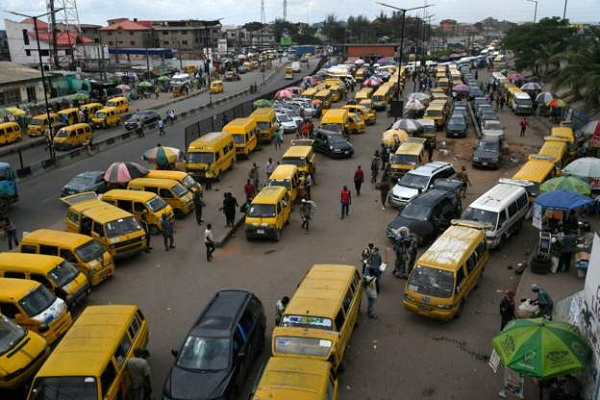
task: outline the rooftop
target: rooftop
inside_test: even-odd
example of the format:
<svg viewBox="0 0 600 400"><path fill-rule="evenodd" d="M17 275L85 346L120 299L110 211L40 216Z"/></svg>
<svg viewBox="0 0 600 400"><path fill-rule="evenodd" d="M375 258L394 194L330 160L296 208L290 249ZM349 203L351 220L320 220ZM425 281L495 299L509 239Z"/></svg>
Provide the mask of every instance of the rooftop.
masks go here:
<svg viewBox="0 0 600 400"><path fill-rule="evenodd" d="M118 30L129 31L147 31L152 29L145 24L128 20L124 20L117 22L105 27L98 29L101 31L114 31Z"/></svg>
<svg viewBox="0 0 600 400"><path fill-rule="evenodd" d="M0 85L30 80L41 79L41 74L38 70L25 66L15 63L7 61L0 61Z"/></svg>

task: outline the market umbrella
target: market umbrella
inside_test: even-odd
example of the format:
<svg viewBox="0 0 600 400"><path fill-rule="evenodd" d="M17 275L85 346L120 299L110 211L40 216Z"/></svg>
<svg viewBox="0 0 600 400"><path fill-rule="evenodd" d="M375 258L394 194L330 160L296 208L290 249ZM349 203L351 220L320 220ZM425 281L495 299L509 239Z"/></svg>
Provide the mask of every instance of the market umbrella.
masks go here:
<svg viewBox="0 0 600 400"><path fill-rule="evenodd" d="M529 82L524 84L519 88L522 90L532 91L541 90L542 88L542 87L539 83L535 82Z"/></svg>
<svg viewBox="0 0 600 400"><path fill-rule="evenodd" d="M115 162L108 167L103 177L106 182L116 184L125 184L131 180L139 177L144 176L149 172L146 168L134 162Z"/></svg>
<svg viewBox="0 0 600 400"><path fill-rule="evenodd" d="M291 87L287 87L286 90L290 90L291 91L295 94L299 94L304 90L301 87L297 86L289 86Z"/></svg>
<svg viewBox="0 0 600 400"><path fill-rule="evenodd" d="M143 81L138 84L138 87L143 88L149 88L153 86L153 84L151 82L147 81Z"/></svg>
<svg viewBox="0 0 600 400"><path fill-rule="evenodd" d="M550 179L544 182L540 187L540 192L543 193L550 192L558 190L564 190L569 191L583 195L588 196L591 194L591 188L589 184L581 179L576 177L570 176L562 176Z"/></svg>
<svg viewBox="0 0 600 400"><path fill-rule="evenodd" d="M170 77L165 75L162 75L157 78L158 81L162 82L166 82L170 81Z"/></svg>
<svg viewBox="0 0 600 400"><path fill-rule="evenodd" d="M318 99L313 99L311 102L312 105L319 106L321 105L322 101Z"/></svg>
<svg viewBox="0 0 600 400"><path fill-rule="evenodd" d="M563 175L571 175L576 176L580 178L600 178L600 159L592 157L583 157L575 160L568 164L562 171Z"/></svg>
<svg viewBox="0 0 600 400"><path fill-rule="evenodd" d="M460 84L453 86L452 90L455 92L462 92L466 93L470 92L470 88L468 85L464 84Z"/></svg>
<svg viewBox="0 0 600 400"><path fill-rule="evenodd" d="M414 111L420 111L424 109L425 109L425 105L418 100L416 99L409 99L406 103L404 108L405 110Z"/></svg>
<svg viewBox="0 0 600 400"><path fill-rule="evenodd" d="M354 63L355 65L360 66L365 64L365 61L359 58L360 59L355 60Z"/></svg>
<svg viewBox="0 0 600 400"><path fill-rule="evenodd" d="M542 92L538 94L535 99L536 103L541 104L545 104L551 100L553 100L556 96L550 92Z"/></svg>
<svg viewBox="0 0 600 400"><path fill-rule="evenodd" d="M562 99L554 98L545 103L546 106L548 107L563 108L568 106L568 103Z"/></svg>
<svg viewBox="0 0 600 400"><path fill-rule="evenodd" d="M392 125L391 129L399 130L403 130L407 132L408 133L412 133L417 132L423 129L422 125L420 123L413 119L399 119Z"/></svg>
<svg viewBox="0 0 600 400"><path fill-rule="evenodd" d="M88 100L90 96L87 93L79 92L69 97L72 99L70 100L84 101Z"/></svg>
<svg viewBox="0 0 600 400"><path fill-rule="evenodd" d="M576 328L568 323L551 321L544 318L536 318L534 319L517 319L510 321L502 331L492 339L492 344L500 359L505 366L516 372L525 374L543 380L576 372L584 369L590 359L591 351L585 340L579 334Z"/></svg>
<svg viewBox="0 0 600 400"><path fill-rule="evenodd" d="M266 99L258 99L253 102L253 106L256 108L272 107L272 102Z"/></svg>
<svg viewBox="0 0 600 400"><path fill-rule="evenodd" d="M588 123L581 129L581 133L585 136L596 136L600 135L600 120L596 120Z"/></svg>
<svg viewBox="0 0 600 400"><path fill-rule="evenodd" d="M121 84L116 86L117 89L123 91L130 91L131 89L131 87L125 84Z"/></svg>
<svg viewBox="0 0 600 400"><path fill-rule="evenodd" d="M282 90L277 91L274 96L274 99L289 99L293 98L294 94L294 92L290 90L286 89L282 89Z"/></svg>
<svg viewBox="0 0 600 400"><path fill-rule="evenodd" d="M407 97L408 100L413 100L411 99L418 100L419 102L423 102L429 99L431 97L428 94L420 92L416 92L414 93L410 93Z"/></svg>
<svg viewBox="0 0 600 400"><path fill-rule="evenodd" d="M547 192L536 197L533 203L545 209L551 209L559 211L569 211L582 208L594 202L591 198L566 190L555 190L557 191Z"/></svg>
<svg viewBox="0 0 600 400"><path fill-rule="evenodd" d="M527 77L526 82L539 82L539 78L535 76L533 76L528 78Z"/></svg>
<svg viewBox="0 0 600 400"><path fill-rule="evenodd" d="M23 110L19 108L15 107L8 107L3 110L5 110L9 113L15 117L22 117L26 115L26 112Z"/></svg>
<svg viewBox="0 0 600 400"><path fill-rule="evenodd" d="M383 81L382 79L375 76L371 76L371 77L367 79L363 82L363 86L366 87L375 87L381 85Z"/></svg>
<svg viewBox="0 0 600 400"><path fill-rule="evenodd" d="M156 164L160 166L167 166L183 159L183 153L180 149L172 147L162 146L158 146L145 151L142 157L145 160Z"/></svg>
<svg viewBox="0 0 600 400"><path fill-rule="evenodd" d="M515 72L508 74L507 79L512 82L514 83L515 82L524 80L524 76L518 73L513 73Z"/></svg>

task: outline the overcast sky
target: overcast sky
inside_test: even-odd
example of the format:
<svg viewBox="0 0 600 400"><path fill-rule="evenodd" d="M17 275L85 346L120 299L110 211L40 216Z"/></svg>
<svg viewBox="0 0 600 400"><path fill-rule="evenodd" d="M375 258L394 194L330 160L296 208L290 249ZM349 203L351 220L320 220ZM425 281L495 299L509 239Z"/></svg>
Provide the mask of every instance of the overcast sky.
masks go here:
<svg viewBox="0 0 600 400"><path fill-rule="evenodd" d="M121 17L144 19L221 19L223 25L240 25L252 21L261 21L260 0L102 0L77 0L80 23L106 24L106 20ZM431 14L435 14L432 20L437 24L441 19L450 18L463 22L476 22L490 16L500 20L507 20L517 22L532 21L535 4L526 0L384 0L382 2L400 7L409 8L432 4L427 10ZM314 23L324 20L327 15L334 14L337 18L345 20L350 15L364 15L372 19L382 11L388 13L392 11L371 0L346 0L342 2L322 0L288 0L288 21ZM30 15L37 15L45 12L45 0L0 0L0 26L4 28L4 19L20 20L18 17L7 14L6 10L14 11ZM567 11L567 18L574 22L589 22L596 23L600 21L600 0L569 0ZM551 16L562 16L565 0L539 0L537 13L538 19ZM264 0L266 21L272 21L283 16L283 0ZM408 12L408 15L422 15L423 10Z"/></svg>

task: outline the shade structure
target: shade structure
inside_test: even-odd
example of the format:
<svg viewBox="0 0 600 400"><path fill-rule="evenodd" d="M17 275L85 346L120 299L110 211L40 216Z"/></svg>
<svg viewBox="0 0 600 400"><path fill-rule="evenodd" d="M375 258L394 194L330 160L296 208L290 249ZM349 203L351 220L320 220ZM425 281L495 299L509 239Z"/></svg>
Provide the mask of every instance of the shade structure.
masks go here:
<svg viewBox="0 0 600 400"><path fill-rule="evenodd" d="M153 86L153 84L151 82L147 81L143 81L139 83L138 84L137 86L141 88L149 88Z"/></svg>
<svg viewBox="0 0 600 400"><path fill-rule="evenodd" d="M461 92L466 93L470 92L470 88L468 85L464 84L460 84L453 86L452 90L455 92Z"/></svg>
<svg viewBox="0 0 600 400"><path fill-rule="evenodd" d="M509 75L508 73L507 79L511 82L516 82L524 80L524 76L518 73L510 73Z"/></svg>
<svg viewBox="0 0 600 400"><path fill-rule="evenodd" d="M429 99L431 96L425 93L420 92L416 92L414 93L410 93L407 97L408 100L418 100L419 102L423 102Z"/></svg>
<svg viewBox="0 0 600 400"><path fill-rule="evenodd" d="M180 149L172 147L162 146L158 146L145 151L142 157L145 160L163 167L167 166L183 159L183 153Z"/></svg>
<svg viewBox="0 0 600 400"><path fill-rule="evenodd" d="M399 119L392 125L391 129L398 130L403 130L406 132L410 133L414 133L422 130L423 128L421 124L415 120L413 119Z"/></svg>
<svg viewBox="0 0 600 400"><path fill-rule="evenodd" d="M534 201L535 204L545 209L551 209L561 211L570 211L585 207L593 203L591 198L566 190L557 190L555 191L547 192L538 196Z"/></svg>
<svg viewBox="0 0 600 400"><path fill-rule="evenodd" d="M364 65L365 63L365 61L359 58L360 59L355 60L354 63L356 65L361 66L359 65Z"/></svg>
<svg viewBox="0 0 600 400"><path fill-rule="evenodd" d="M589 122L581 129L581 133L586 136L600 136L600 120L595 120L590 122Z"/></svg>
<svg viewBox="0 0 600 400"><path fill-rule="evenodd" d="M297 86L289 86L291 87L287 87L286 89L291 91L295 94L299 94L304 90L301 87Z"/></svg>
<svg viewBox="0 0 600 400"><path fill-rule="evenodd" d="M125 84L121 84L116 86L117 89L123 91L130 91L131 89L131 87Z"/></svg>
<svg viewBox="0 0 600 400"><path fill-rule="evenodd" d="M134 162L115 162L108 167L103 177L106 182L114 184L126 184L131 180L140 177L145 176L149 171L144 167Z"/></svg>
<svg viewBox="0 0 600 400"><path fill-rule="evenodd" d="M77 92L79 93L76 93L71 96L70 95L71 100L84 101L88 100L90 97L87 93L81 92Z"/></svg>
<svg viewBox="0 0 600 400"><path fill-rule="evenodd" d="M530 82L526 83L520 87L521 90L532 91L541 90L542 88L542 87L539 83L535 82Z"/></svg>
<svg viewBox="0 0 600 400"><path fill-rule="evenodd" d="M414 99L409 99L405 104L404 108L405 110L414 111L420 111L425 109L425 105L418 100Z"/></svg>
<svg viewBox="0 0 600 400"><path fill-rule="evenodd" d="M163 82L167 82L170 81L170 77L165 75L163 75L159 77L158 76L157 81Z"/></svg>
<svg viewBox="0 0 600 400"><path fill-rule="evenodd" d="M405 131L401 130L389 129L382 133L382 137L381 141L385 146L389 147L393 147L396 143L396 137L402 143L406 141L409 136Z"/></svg>
<svg viewBox="0 0 600 400"><path fill-rule="evenodd" d="M555 95L550 92L542 92L538 94L535 99L536 103L541 104L545 104L556 97Z"/></svg>
<svg viewBox="0 0 600 400"><path fill-rule="evenodd" d="M563 108L568 107L568 103L565 101L561 99L554 98L545 103L547 107Z"/></svg>
<svg viewBox="0 0 600 400"><path fill-rule="evenodd" d="M289 99L293 98L294 94L294 92L290 90L286 89L282 89L282 90L277 91L274 96L274 99Z"/></svg>
<svg viewBox="0 0 600 400"><path fill-rule="evenodd" d="M492 344L504 365L514 371L543 380L576 372L584 369L590 359L591 351L585 340L581 337L575 327L567 323L550 321L544 318L534 319L517 319L509 322L500 334L492 339Z"/></svg>
<svg viewBox="0 0 600 400"><path fill-rule="evenodd" d="M272 102L266 99L258 99L253 102L253 106L256 108L272 107Z"/></svg>
<svg viewBox="0 0 600 400"><path fill-rule="evenodd" d="M560 190L564 190L587 196L591 195L591 188L589 184L583 180L579 178L572 176L563 176L550 179L544 182L540 187L540 192L545 193Z"/></svg>
<svg viewBox="0 0 600 400"><path fill-rule="evenodd" d="M590 178L600 178L600 159L592 157L583 157L575 160L568 164L562 171L564 175L570 175L585 179Z"/></svg>
<svg viewBox="0 0 600 400"><path fill-rule="evenodd" d="M380 86L383 82L384 81L380 78L375 76L371 76L371 77L367 79L363 82L363 86L368 87L375 87Z"/></svg>

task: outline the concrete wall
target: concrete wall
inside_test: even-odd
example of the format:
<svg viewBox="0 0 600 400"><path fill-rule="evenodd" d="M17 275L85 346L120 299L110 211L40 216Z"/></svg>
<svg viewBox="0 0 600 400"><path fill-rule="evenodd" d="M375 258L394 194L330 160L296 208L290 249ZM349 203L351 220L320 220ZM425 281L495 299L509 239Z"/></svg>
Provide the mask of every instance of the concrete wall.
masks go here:
<svg viewBox="0 0 600 400"><path fill-rule="evenodd" d="M396 53L395 52L396 46L392 45L358 45L349 44L347 47L347 57L360 57L374 55L378 55L381 57L395 57Z"/></svg>

